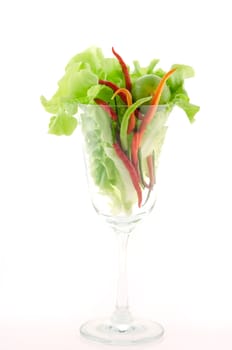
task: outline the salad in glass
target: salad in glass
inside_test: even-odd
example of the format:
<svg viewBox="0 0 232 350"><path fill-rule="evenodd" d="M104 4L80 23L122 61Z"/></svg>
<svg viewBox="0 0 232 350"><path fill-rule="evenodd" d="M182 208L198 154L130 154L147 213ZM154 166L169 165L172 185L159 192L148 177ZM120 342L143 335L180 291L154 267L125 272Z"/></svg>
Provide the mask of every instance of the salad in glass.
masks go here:
<svg viewBox="0 0 232 350"><path fill-rule="evenodd" d="M157 67L159 60L154 58L146 67L142 67L138 61L134 61L133 70L128 66L120 55L112 48L112 58L104 57L102 50L96 47L91 47L73 57L66 66L64 76L58 81L58 89L49 101L43 95L40 100L46 111L52 114L49 125L49 133L57 135L71 135L78 125L77 110L81 110L82 131L85 137L91 176L94 183L101 195L106 196L110 207L113 214L123 213L129 215L134 207L141 208L146 204L156 182L156 169L161 148L167 131L166 122L174 106L181 107L192 124L196 114L199 110L199 106L192 104L184 85L185 79L194 77L194 70L189 66L181 64L174 64L167 72ZM87 111L84 106L94 106Z"/></svg>

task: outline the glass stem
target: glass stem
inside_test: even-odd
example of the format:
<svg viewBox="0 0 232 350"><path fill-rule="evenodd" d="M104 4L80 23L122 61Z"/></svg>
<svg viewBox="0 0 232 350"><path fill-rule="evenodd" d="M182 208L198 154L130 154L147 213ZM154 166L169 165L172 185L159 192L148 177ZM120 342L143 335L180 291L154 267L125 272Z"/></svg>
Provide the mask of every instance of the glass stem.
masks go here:
<svg viewBox="0 0 232 350"><path fill-rule="evenodd" d="M118 270L118 283L117 288L116 307L118 309L127 309L128 307L128 290L127 269L127 251L129 234L127 233L118 233L118 240L119 250L118 255L119 253Z"/></svg>
<svg viewBox="0 0 232 350"><path fill-rule="evenodd" d="M121 232L117 232L118 246L119 251L118 254L119 261L118 262L118 282L117 287L116 304L116 308L114 313L112 317L112 321L118 325L118 327L124 327L129 324L133 320L129 311L128 298L128 290L127 267L127 252L129 233Z"/></svg>

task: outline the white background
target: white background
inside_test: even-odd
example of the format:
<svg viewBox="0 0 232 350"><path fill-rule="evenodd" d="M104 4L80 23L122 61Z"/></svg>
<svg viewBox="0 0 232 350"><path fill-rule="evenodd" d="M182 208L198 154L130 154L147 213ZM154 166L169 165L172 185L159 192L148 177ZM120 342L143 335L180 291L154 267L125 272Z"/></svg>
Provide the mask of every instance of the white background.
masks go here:
<svg viewBox="0 0 232 350"><path fill-rule="evenodd" d="M156 346L162 349L232 349L232 293L231 270L232 265L231 182L232 123L231 102L231 19L228 1L191 1L175 0L128 2L119 0L113 2L104 0L92 1L51 1L7 0L0 3L0 256L0 349L92 349L101 347L80 340L78 333L79 324L86 319L111 312L114 302L117 266L117 252L115 238L99 220L89 203L77 133L70 137L57 137L46 134L49 116L40 105L40 94L51 97L69 59L75 54L92 45L102 47L106 55L111 56L111 45L129 62L138 58L145 66L153 58L160 58L162 68L167 69L174 63L185 63L195 67L196 77L186 83L193 102L202 106L195 125L189 124L184 114L177 109L173 115L160 166L159 198L155 210L132 237L129 248L129 282L131 307L138 314L160 321L167 328L166 340Z"/></svg>

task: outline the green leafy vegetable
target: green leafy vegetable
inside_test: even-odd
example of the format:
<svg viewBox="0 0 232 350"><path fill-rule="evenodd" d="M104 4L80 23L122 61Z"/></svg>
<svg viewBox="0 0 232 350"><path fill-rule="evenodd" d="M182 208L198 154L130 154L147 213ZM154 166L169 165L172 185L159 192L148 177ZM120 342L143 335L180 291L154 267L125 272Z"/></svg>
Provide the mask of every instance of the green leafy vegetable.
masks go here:
<svg viewBox="0 0 232 350"><path fill-rule="evenodd" d="M75 118L71 115L63 114L64 115L60 115L51 117L49 125L49 133L57 135L63 135L63 134L67 136L71 135L75 129L77 125L77 119Z"/></svg>
<svg viewBox="0 0 232 350"><path fill-rule="evenodd" d="M86 140L89 140L86 144L86 152L88 156L89 164L92 178L97 186L98 186L101 193L109 198L109 203L114 213L116 214L121 211L124 212L129 212L137 197L132 184L130 180L130 176L120 160L115 153L112 146L113 142L111 130L111 123L105 111L103 111L99 106L89 106L81 105L82 126L82 130Z"/></svg>

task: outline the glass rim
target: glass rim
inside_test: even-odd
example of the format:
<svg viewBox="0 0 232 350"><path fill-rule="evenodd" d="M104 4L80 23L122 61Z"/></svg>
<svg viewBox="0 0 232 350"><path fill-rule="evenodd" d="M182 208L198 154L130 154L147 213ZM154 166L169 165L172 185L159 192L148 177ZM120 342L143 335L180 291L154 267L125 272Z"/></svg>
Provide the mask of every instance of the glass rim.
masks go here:
<svg viewBox="0 0 232 350"><path fill-rule="evenodd" d="M143 104L137 108L137 110L141 110L141 107L145 108L147 111L150 106L156 106L155 112L166 111L171 111L173 107L173 105L171 104L159 104L155 105L147 104ZM77 111L81 110L83 111L89 108L99 110L104 110L101 105L92 103L85 103L87 104L82 103L78 103L77 106ZM117 110L117 108L123 108L127 109L131 106L130 105L122 104L118 104L116 105L112 104L108 104L109 107L114 109ZM144 110L143 114L145 112Z"/></svg>
<svg viewBox="0 0 232 350"><path fill-rule="evenodd" d="M157 105L147 104L145 103L138 107L138 108L142 106L151 106L166 107L170 107L171 105L170 103L164 104L155 104ZM77 106L92 106L101 107L101 105L94 103L78 103ZM117 107L130 107L130 104L129 106L125 104L118 104L118 103L114 106ZM111 104L108 105L112 106Z"/></svg>

